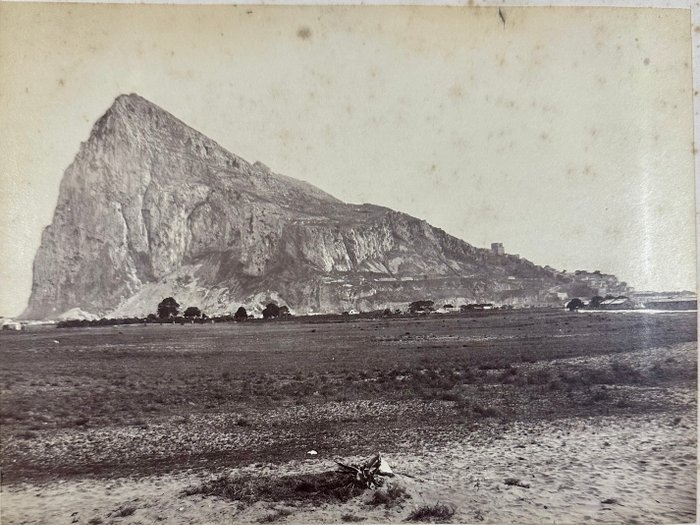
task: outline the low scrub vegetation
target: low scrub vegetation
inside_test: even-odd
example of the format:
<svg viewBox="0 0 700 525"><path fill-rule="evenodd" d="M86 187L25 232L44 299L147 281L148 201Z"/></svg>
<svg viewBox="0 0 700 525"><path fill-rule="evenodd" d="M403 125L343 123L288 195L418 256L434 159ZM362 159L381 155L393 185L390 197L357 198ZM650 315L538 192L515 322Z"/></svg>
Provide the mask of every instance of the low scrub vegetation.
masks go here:
<svg viewBox="0 0 700 525"><path fill-rule="evenodd" d="M407 518L408 521L421 522L445 522L454 516L456 510L453 506L441 503L438 502L432 505L425 505L417 508L412 511Z"/></svg>
<svg viewBox="0 0 700 525"><path fill-rule="evenodd" d="M118 510L113 513L113 516L118 517L127 517L133 515L137 509L133 506L129 505L121 507Z"/></svg>
<svg viewBox="0 0 700 525"><path fill-rule="evenodd" d="M345 514L341 515L341 521L345 523L350 523L361 522L366 520L366 518L352 514L347 513L349 514Z"/></svg>
<svg viewBox="0 0 700 525"><path fill-rule="evenodd" d="M292 514L292 511L288 509L279 509L271 513L266 515L258 519L258 523L270 523L278 521Z"/></svg>
<svg viewBox="0 0 700 525"><path fill-rule="evenodd" d="M336 502L344 502L362 493L363 489L357 487L349 480L347 475L331 471L322 473L268 478L258 477L233 477L225 476L218 479L187 490L186 495L202 494L209 496L215 496L230 500L247 502L266 501L276 502L283 501L300 501L314 504Z"/></svg>

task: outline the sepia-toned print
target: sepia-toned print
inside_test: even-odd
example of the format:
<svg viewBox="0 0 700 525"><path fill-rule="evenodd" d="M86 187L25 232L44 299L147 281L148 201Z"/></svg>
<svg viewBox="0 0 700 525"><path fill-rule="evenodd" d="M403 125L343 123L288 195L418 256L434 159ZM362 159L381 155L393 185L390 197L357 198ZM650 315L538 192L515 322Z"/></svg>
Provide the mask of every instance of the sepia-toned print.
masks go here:
<svg viewBox="0 0 700 525"><path fill-rule="evenodd" d="M172 524L289 523L694 523L697 503L697 309L690 12L680 9L357 6L208 6L0 3L1 243L0 329L2 524Z"/></svg>

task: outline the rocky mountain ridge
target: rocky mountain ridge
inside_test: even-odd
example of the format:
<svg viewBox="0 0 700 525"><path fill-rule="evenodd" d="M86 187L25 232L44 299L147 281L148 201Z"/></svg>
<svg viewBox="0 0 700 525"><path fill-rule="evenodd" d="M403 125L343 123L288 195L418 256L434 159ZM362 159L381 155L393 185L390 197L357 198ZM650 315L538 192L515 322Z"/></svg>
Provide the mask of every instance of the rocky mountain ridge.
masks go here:
<svg viewBox="0 0 700 525"><path fill-rule="evenodd" d="M296 313L360 310L402 306L415 299L543 304L561 300L561 295L586 283L512 255L498 255L470 245L417 218L379 206L347 204L309 184L271 171L261 163L250 164L142 97L133 94L120 96L96 123L63 177L53 221L45 230L35 259L33 289L24 318L56 317L74 308L100 316L130 316L151 314L162 297L174 295L182 305L196 305L209 314L232 312L242 303L255 312L270 299L285 303Z"/></svg>

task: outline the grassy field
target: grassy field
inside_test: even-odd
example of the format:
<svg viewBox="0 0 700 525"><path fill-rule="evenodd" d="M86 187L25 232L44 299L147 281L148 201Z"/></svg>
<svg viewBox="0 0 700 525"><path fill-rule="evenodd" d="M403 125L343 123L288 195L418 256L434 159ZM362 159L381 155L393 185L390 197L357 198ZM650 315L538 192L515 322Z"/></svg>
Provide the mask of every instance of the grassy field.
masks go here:
<svg viewBox="0 0 700 525"><path fill-rule="evenodd" d="M408 451L481 429L520 421L535 422L561 418L662 413L672 415L693 413L696 403L673 394L678 389L696 391L696 352L675 348L697 340L695 313L578 313L527 310L456 315L316 322L312 319L208 325L130 326L48 330L0 334L1 425L3 482L158 474L193 468L206 469L302 459L311 448L327 456L369 454L377 450Z"/></svg>

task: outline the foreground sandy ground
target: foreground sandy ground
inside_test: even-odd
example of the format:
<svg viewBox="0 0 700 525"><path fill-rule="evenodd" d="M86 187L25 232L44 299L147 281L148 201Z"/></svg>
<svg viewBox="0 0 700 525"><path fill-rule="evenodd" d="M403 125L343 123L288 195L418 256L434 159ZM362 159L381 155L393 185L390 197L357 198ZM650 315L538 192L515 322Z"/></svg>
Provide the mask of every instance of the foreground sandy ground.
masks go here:
<svg viewBox="0 0 700 525"><path fill-rule="evenodd" d="M23 484L7 487L3 494L3 523L105 523L144 524L158 522L177 524L200 523L256 523L284 508L291 514L277 519L291 523L336 523L355 518L377 523L404 520L415 507L440 501L455 506L454 523L690 523L695 521L696 467L696 421L691 417L670 417L662 415L641 417L576 418L527 425L520 423L484 428L436 448L426 446L412 454L386 452L385 456L398 475L388 483L403 485L411 497L391 508L370 505L370 493L341 504L290 506L284 502L260 502L251 504L198 495L185 495L186 489L223 474L259 474L264 476L318 472L335 468L331 458L317 457L305 461L253 466L214 473L189 472L137 479L90 480L86 479L40 484ZM135 509L130 516L120 516L122 509ZM519 480L517 485L505 484L508 478Z"/></svg>

